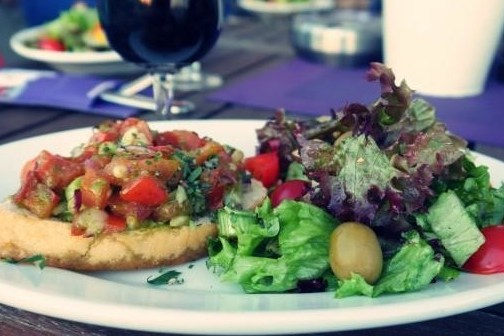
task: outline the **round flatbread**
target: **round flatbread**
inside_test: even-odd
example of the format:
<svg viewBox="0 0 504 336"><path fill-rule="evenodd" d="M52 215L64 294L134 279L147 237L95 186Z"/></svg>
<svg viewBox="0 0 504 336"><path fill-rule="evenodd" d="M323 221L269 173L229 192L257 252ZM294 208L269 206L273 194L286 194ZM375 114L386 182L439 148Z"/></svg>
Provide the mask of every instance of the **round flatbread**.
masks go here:
<svg viewBox="0 0 504 336"><path fill-rule="evenodd" d="M164 266L178 264L201 258L207 254L207 240L217 234L216 224L208 223L199 225L178 227L162 226L131 230L114 233L102 233L93 237L77 236L71 234L71 224L53 219L41 219L35 216L28 211L20 208L9 198L0 204L0 258L6 258L14 260L20 260L36 255L43 255L46 265L62 268L81 271L120 270L126 270Z"/></svg>

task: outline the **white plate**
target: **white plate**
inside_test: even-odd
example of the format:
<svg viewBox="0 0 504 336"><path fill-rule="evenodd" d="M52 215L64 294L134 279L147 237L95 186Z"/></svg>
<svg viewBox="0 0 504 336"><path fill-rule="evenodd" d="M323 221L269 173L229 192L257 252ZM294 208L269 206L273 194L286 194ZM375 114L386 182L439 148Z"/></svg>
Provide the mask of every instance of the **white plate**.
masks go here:
<svg viewBox="0 0 504 336"><path fill-rule="evenodd" d="M16 265L0 262L0 302L12 306L34 312L65 319L114 327L148 331L201 334L278 334L335 331L358 329L400 324L437 318L473 310L504 301L504 274L487 276L464 274L454 282L432 284L425 290L408 294L385 296L373 299L362 297L335 299L332 293L298 294L245 294L236 286L219 283L215 276L206 270L204 260L172 268L181 272L185 281L183 285L154 287L146 283L147 277L157 274L156 270L83 274L51 268L40 269L30 265ZM1 198L17 191L19 171L24 162L34 156L42 149L48 149L55 153L68 155L73 146L86 141L91 133L90 128L57 133L20 141L0 146L0 157L9 159L9 164L0 164L0 175L2 179ZM263 125L263 121L214 120L208 121L152 122L153 129L190 129L245 150L247 155L253 154L256 143L254 130ZM504 180L504 163L485 156L478 155L479 162L490 167L494 184Z"/></svg>
<svg viewBox="0 0 504 336"><path fill-rule="evenodd" d="M238 5L246 10L253 12L264 14L280 14L285 15L305 12L326 10L334 8L334 0L309 0L305 2L290 3L273 1L268 2L259 0L239 0Z"/></svg>
<svg viewBox="0 0 504 336"><path fill-rule="evenodd" d="M140 68L132 64L123 61L119 55L113 51L104 51L96 52L92 51L80 52L69 52L42 50L27 46L26 42L35 39L40 33L42 27L32 27L20 31L14 34L10 40L10 46L16 53L23 57L31 60L43 62L55 69L64 72L72 73L105 75L108 74L124 74L140 72Z"/></svg>

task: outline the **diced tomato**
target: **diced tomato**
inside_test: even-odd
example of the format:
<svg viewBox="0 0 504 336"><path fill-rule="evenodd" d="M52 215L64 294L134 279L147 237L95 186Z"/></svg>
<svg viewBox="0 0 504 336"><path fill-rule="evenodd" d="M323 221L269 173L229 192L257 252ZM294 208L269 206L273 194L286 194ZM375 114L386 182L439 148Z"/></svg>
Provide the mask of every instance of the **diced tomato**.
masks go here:
<svg viewBox="0 0 504 336"><path fill-rule="evenodd" d="M26 208L40 218L49 218L60 201L60 198L54 191L44 184L40 183L37 179L34 172L32 171L25 176L25 180L14 197L14 201L18 204Z"/></svg>
<svg viewBox="0 0 504 336"><path fill-rule="evenodd" d="M52 189L59 190L63 189L74 179L84 173L84 169L83 165L70 159L65 158L58 155L54 155L44 150L35 159L35 164L28 163L29 167L32 167L39 181L43 183Z"/></svg>
<svg viewBox="0 0 504 336"><path fill-rule="evenodd" d="M198 166L202 164L212 156L216 155L220 153L224 150L223 146L214 141L209 141L201 147L196 150L195 162Z"/></svg>
<svg viewBox="0 0 504 336"><path fill-rule="evenodd" d="M146 130L146 134L151 132L149 127L146 121L133 117L132 117L125 119L121 124L121 133L123 133L128 129L132 127L138 127L142 130Z"/></svg>
<svg viewBox="0 0 504 336"><path fill-rule="evenodd" d="M173 178L180 169L180 165L179 161L170 159L150 159L146 159L138 160L137 165L138 172L142 171L146 171L150 174L162 181L166 181Z"/></svg>
<svg viewBox="0 0 504 336"><path fill-rule="evenodd" d="M164 158L168 158L169 157L176 151L174 147L170 145L159 145L153 146L155 145L147 147L151 150L161 153Z"/></svg>
<svg viewBox="0 0 504 336"><path fill-rule="evenodd" d="M64 45L60 40L46 36L43 36L39 38L38 43L38 47L43 50L54 51L65 51L65 48L66 49Z"/></svg>
<svg viewBox="0 0 504 336"><path fill-rule="evenodd" d="M120 192L120 196L124 201L133 202L149 206L157 206L168 200L168 194L166 188L155 178L149 175L145 175L132 180L124 185Z"/></svg>
<svg viewBox="0 0 504 336"><path fill-rule="evenodd" d="M265 187L268 188L274 185L278 181L279 177L280 170L279 163L279 158L277 152L269 152L265 153L259 154L253 157L246 158L244 163L245 165L245 169L251 173L252 177L262 182Z"/></svg>
<svg viewBox="0 0 504 336"><path fill-rule="evenodd" d="M237 173L233 171L229 170L227 166L220 166L216 168L209 170L204 170L201 175L200 180L203 184L208 186L205 192L206 203L208 208L212 210L218 209L223 206L223 201L225 193L228 188L236 183L238 179Z"/></svg>
<svg viewBox="0 0 504 336"><path fill-rule="evenodd" d="M225 192L225 187L222 185L214 185L210 190L208 194L206 195L208 204L208 208L211 210L215 210L222 207L223 205L223 200Z"/></svg>
<svg viewBox="0 0 504 336"><path fill-rule="evenodd" d="M112 214L122 217L127 218L133 218L137 221L143 220L149 217L153 212L153 207L148 206L133 202L128 202L116 195L113 195L109 200L108 205Z"/></svg>
<svg viewBox="0 0 504 336"><path fill-rule="evenodd" d="M90 170L94 171L97 174L102 171L107 164L111 162L111 157L110 157L106 155L92 155L83 162L86 172Z"/></svg>
<svg viewBox="0 0 504 336"><path fill-rule="evenodd" d="M276 187L270 195L271 202L273 207L278 206L282 201L287 199L292 200L297 200L301 198L308 190L308 186L306 181L298 180L291 180L283 183Z"/></svg>
<svg viewBox="0 0 504 336"><path fill-rule="evenodd" d="M183 150L190 151L194 150L203 146L206 142L206 140L200 138L197 133L191 131L183 130L175 130L171 131L161 132L155 137L155 145L170 145Z"/></svg>
<svg viewBox="0 0 504 336"><path fill-rule="evenodd" d="M20 178L22 185L27 180L29 175L30 175L30 172L34 172L36 165L36 160L35 158L31 160L30 160L24 164L24 165L21 171Z"/></svg>
<svg viewBox="0 0 504 336"><path fill-rule="evenodd" d="M180 164L178 161L169 159L157 158L152 158L138 159L116 156L112 160L104 169L104 172L114 184L122 185L146 172L162 181L167 181L176 177L176 173L179 172Z"/></svg>
<svg viewBox="0 0 504 336"><path fill-rule="evenodd" d="M105 178L100 176L93 170L89 170L83 175L81 183L81 189L82 205L89 208L93 208L104 209L107 204L108 199L112 193L112 189L110 184Z"/></svg>
<svg viewBox="0 0 504 336"><path fill-rule="evenodd" d="M485 242L466 262L462 268L469 272L480 274L491 274L504 272L504 225L487 226L481 230L485 238Z"/></svg>
<svg viewBox="0 0 504 336"><path fill-rule="evenodd" d="M164 203L160 206L156 208L152 215L156 221L168 222L172 219L178 216L188 214L189 212L189 206L187 202L180 203L175 199L169 201Z"/></svg>
<svg viewBox="0 0 504 336"><path fill-rule="evenodd" d="M125 218L123 217L112 215L109 214L107 221L105 225L104 232L109 233L119 232L123 231L127 228L127 224Z"/></svg>
<svg viewBox="0 0 504 336"><path fill-rule="evenodd" d="M136 118L127 118L126 120L119 122L110 121L101 123L91 138L89 143L100 143L108 141L114 142L118 140L134 128L135 137L142 140L142 145L151 145L154 137L152 131L146 121Z"/></svg>
<svg viewBox="0 0 504 336"><path fill-rule="evenodd" d="M138 144L145 145L152 145L154 137L152 132L146 121L135 118L128 118L122 122L120 130L121 137L121 141L125 141L129 145L134 145ZM126 139L124 138L132 136L132 139Z"/></svg>
<svg viewBox="0 0 504 336"><path fill-rule="evenodd" d="M89 146L85 146L80 152L77 156L72 157L72 161L78 163L83 163L87 160L91 158L98 153L98 147L96 146L91 145Z"/></svg>
<svg viewBox="0 0 504 336"><path fill-rule="evenodd" d="M71 235L74 236L81 236L85 234L86 232L85 228L80 227L75 224L72 223L71 228Z"/></svg>
<svg viewBox="0 0 504 336"><path fill-rule="evenodd" d="M100 124L93 134L89 141L92 144L101 143L107 141L115 141L119 139L120 133L120 123L112 121L108 121Z"/></svg>
<svg viewBox="0 0 504 336"><path fill-rule="evenodd" d="M112 130L108 132L104 132L98 131L94 133L90 140L90 143L101 143L111 141L115 141L118 139L119 133L114 130Z"/></svg>

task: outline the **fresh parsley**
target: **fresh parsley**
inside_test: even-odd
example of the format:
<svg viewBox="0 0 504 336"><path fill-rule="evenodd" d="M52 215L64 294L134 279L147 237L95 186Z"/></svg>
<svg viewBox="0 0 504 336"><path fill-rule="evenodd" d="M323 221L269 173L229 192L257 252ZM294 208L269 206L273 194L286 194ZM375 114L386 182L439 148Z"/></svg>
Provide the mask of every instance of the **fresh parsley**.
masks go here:
<svg viewBox="0 0 504 336"><path fill-rule="evenodd" d="M31 263L38 267L38 268L43 269L46 267L46 260L44 256L40 254L36 254L38 255L35 255L18 260L15 260L11 258L9 258L3 259L7 262L12 264L27 263Z"/></svg>
<svg viewBox="0 0 504 336"><path fill-rule="evenodd" d="M185 281L180 276L182 273L178 271L174 270L169 270L156 277L152 276L150 276L147 280L148 283L152 285L158 286L163 285L172 285L181 284Z"/></svg>
<svg viewBox="0 0 504 336"><path fill-rule="evenodd" d="M200 179L204 169L200 166L196 166L194 162L194 158L182 152L176 152L174 156L182 165L182 179L181 183L185 188L192 211L194 215L198 215L204 213L207 208L205 192L209 185L202 183Z"/></svg>

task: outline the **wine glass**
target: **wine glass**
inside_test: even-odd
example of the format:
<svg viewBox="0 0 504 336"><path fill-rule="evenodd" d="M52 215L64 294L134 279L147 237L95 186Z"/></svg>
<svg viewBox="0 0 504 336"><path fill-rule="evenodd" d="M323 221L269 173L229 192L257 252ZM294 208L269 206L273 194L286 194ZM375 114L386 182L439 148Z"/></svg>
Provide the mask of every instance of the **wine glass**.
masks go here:
<svg viewBox="0 0 504 336"><path fill-rule="evenodd" d="M190 65L182 68L180 70L176 75L174 80L176 89L179 91L199 91L217 88L223 84L223 78L217 74L204 71L200 62L196 61ZM223 0L225 25L236 25L241 21L241 17L245 12L241 13L242 11L238 5L236 0Z"/></svg>
<svg viewBox="0 0 504 336"><path fill-rule="evenodd" d="M176 114L186 113L194 109L194 104L187 102L174 100L174 76L181 67L189 65L205 56L215 44L219 36L223 23L223 9L222 0L97 0L96 5L100 20L110 45L125 60L136 64L146 69L152 76L154 97L157 115L161 118L168 118Z"/></svg>

